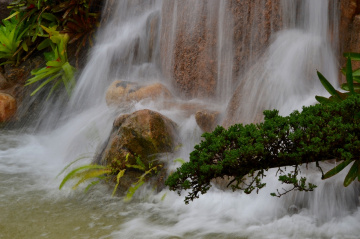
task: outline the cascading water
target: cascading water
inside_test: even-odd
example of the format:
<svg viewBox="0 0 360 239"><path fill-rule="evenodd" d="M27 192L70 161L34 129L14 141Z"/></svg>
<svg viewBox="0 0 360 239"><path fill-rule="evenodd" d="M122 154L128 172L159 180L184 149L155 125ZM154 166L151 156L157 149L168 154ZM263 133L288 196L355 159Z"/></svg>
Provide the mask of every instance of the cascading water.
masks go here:
<svg viewBox="0 0 360 239"><path fill-rule="evenodd" d="M183 198L165 190L155 195L150 189L142 189L132 203L124 204L120 198L111 198L107 188L101 186L87 194L67 188L61 191L57 190L60 180L56 176L64 166L82 154L89 154L89 162L97 147L108 137L114 117L120 113L126 113L145 108L156 110L178 123L183 146L173 157L188 159L189 152L200 139L201 131L196 124L194 116L188 116L178 109L162 109L161 102L139 102L124 109L109 109L105 103L105 90L114 79L147 82L160 81L171 89L175 95L181 95L171 81L172 72L165 72L173 69L176 51L173 47L178 36L177 27L183 20L178 11L178 3L174 3L171 9L164 7L167 0L122 0L114 5L114 13L107 26L98 33L97 42L92 52L87 65L80 77L73 97L63 113L65 119L54 128L37 135L6 131L0 137L0 238L358 238L360 217L358 206L359 187L354 183L346 189L341 186L344 174L323 183L319 179L321 174L309 172L307 177L319 186L313 193L291 193L279 199L272 198L269 194L283 187L274 176L275 172L270 170L266 179L267 187L258 194L246 195L240 192L223 191L215 188L189 205L184 205ZM336 80L336 19L336 15L330 17L328 9L337 9L337 0L281 0L283 30L272 34L272 43L256 63L243 69L241 73L233 70L236 58L232 52L236 44L230 29L237 23L228 13L229 1L209 1L205 9L199 1L192 1L194 19L201 19L199 11L217 16L208 16L209 25L215 22L216 42L210 54L217 53L216 77L225 81L217 85L214 97L222 103L228 102L236 85L242 85L243 101L236 102L238 110L234 118L244 122L256 118L255 112L268 108L279 108L284 114L311 102L315 94L325 94L316 78L316 68L335 84ZM168 10L172 17L170 32L163 36L164 32L160 31L162 25L167 24L161 17ZM267 7L266 1L258 1L261 8ZM160 40L161 36L167 39L161 49ZM165 57L160 51L167 48ZM332 43L328 40L333 35Z"/></svg>

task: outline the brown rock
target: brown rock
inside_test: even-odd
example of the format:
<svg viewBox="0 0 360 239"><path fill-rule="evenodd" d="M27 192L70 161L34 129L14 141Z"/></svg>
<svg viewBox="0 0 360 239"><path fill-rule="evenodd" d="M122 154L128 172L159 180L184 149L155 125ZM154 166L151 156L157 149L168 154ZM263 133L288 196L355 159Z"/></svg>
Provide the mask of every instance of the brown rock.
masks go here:
<svg viewBox="0 0 360 239"><path fill-rule="evenodd" d="M350 43L351 39L355 29L353 27L353 22L355 15L359 13L359 4L360 6L359 0L341 0L340 3L340 15L341 13L340 19L339 34L340 46L340 50L341 52L348 51L352 51L352 50L355 45L352 43Z"/></svg>
<svg viewBox="0 0 360 239"><path fill-rule="evenodd" d="M238 77L263 51L268 45L272 33L282 27L280 0L227 0L223 2L211 0L185 0L183 1L164 1L162 13L162 32L160 41L162 65L162 69L166 77L173 79L174 88L178 89L181 95L188 98L205 98L214 96L217 86L224 80L236 81Z"/></svg>
<svg viewBox="0 0 360 239"><path fill-rule="evenodd" d="M133 101L140 101L144 99L149 98L153 100L161 99L162 98L167 99L172 98L172 94L170 92L165 86L160 83L156 83L149 85L140 85L136 83L132 82L120 81L119 80L113 82L108 89L106 95L106 101L108 105L121 105L128 102Z"/></svg>
<svg viewBox="0 0 360 239"><path fill-rule="evenodd" d="M205 110L201 110L203 111L199 111L195 114L195 118L197 123L201 129L205 132L212 132L218 124L219 116L220 115L219 112L215 111Z"/></svg>
<svg viewBox="0 0 360 239"><path fill-rule="evenodd" d="M38 68L43 64L44 64L44 58L38 56L33 58L26 60L28 61L22 62L19 66L9 65L10 64L4 65L4 73L3 75L11 85L18 84L25 84L26 80L28 80L31 76L31 71Z"/></svg>
<svg viewBox="0 0 360 239"><path fill-rule="evenodd" d="M360 51L360 15L356 15L353 20L352 23L348 48L348 51L352 52L356 52L359 53ZM360 68L360 62L356 61L353 61L352 64L353 69L355 69ZM345 65L345 62L344 63Z"/></svg>
<svg viewBox="0 0 360 239"><path fill-rule="evenodd" d="M0 71L0 90L3 90L11 86L10 85L10 84L2 74Z"/></svg>
<svg viewBox="0 0 360 239"><path fill-rule="evenodd" d="M96 163L104 165L111 165L115 168L120 170L125 168L125 164L136 165L136 157L139 157L147 168L150 164L154 166L162 163L157 160L157 155L162 153L171 152L178 143L177 128L176 124L172 121L164 116L156 112L148 110L141 110L130 114L122 115L114 121L114 123L112 131L108 141L101 152L95 159ZM121 186L125 190L133 183L134 183L143 172L138 170L127 167L125 175L121 182ZM128 161L125 161L127 153L128 155Z"/></svg>
<svg viewBox="0 0 360 239"><path fill-rule="evenodd" d="M1 123L6 122L12 118L15 114L17 109L17 105L16 100L15 98L8 94L2 93L0 93L0 121Z"/></svg>

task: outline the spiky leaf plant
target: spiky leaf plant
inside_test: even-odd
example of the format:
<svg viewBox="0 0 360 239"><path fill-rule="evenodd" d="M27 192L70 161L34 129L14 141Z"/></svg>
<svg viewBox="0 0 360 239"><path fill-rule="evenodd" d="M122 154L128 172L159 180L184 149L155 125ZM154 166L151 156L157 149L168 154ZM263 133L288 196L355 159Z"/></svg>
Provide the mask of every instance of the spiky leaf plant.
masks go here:
<svg viewBox="0 0 360 239"><path fill-rule="evenodd" d="M146 176L147 176L153 173L157 173L158 168L162 166L160 165L154 166L150 164L147 168L144 163L138 157L136 160L136 164L132 165L127 163L128 161L129 154L127 154L125 160L125 168L120 170L113 167L111 165L105 166L93 164L84 165L77 167L72 170L67 174L65 176L60 184L59 189L62 189L65 184L71 180L77 180L77 182L73 185L72 189L77 189L80 184L90 181L90 183L86 186L85 191L86 192L93 186L97 184L103 180L105 181L109 181L113 179L116 174L116 183L113 190L112 195L113 196L115 195L121 179L125 174L127 169L133 168L144 172L133 185L129 188L127 193L124 199L126 202L130 201L135 193L145 182ZM66 171L72 165L85 157L82 157L72 162L68 165L61 171L59 175Z"/></svg>

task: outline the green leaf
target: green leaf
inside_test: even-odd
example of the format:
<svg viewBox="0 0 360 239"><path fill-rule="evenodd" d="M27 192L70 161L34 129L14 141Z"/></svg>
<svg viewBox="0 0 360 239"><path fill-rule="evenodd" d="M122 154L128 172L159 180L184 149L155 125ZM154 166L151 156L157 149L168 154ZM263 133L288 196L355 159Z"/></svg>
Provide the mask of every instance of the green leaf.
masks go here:
<svg viewBox="0 0 360 239"><path fill-rule="evenodd" d="M95 180L97 181L94 181L90 183L89 184L85 189L84 192L86 193L90 188L94 186L100 182L100 180Z"/></svg>
<svg viewBox="0 0 360 239"><path fill-rule="evenodd" d="M333 102L332 100L322 96L315 96L315 98L319 103L324 104L328 104Z"/></svg>
<svg viewBox="0 0 360 239"><path fill-rule="evenodd" d="M341 89L345 90L346 91L350 91L349 87L347 83L345 83L341 85ZM356 91L360 90L360 84L358 83L354 83L353 85L354 91Z"/></svg>
<svg viewBox="0 0 360 239"><path fill-rule="evenodd" d="M53 52L44 52L44 56L46 61L52 61L56 60L55 55L55 53Z"/></svg>
<svg viewBox="0 0 360 239"><path fill-rule="evenodd" d="M360 53L348 52L346 53L344 53L343 56L347 58L351 58L353 60L360 61Z"/></svg>
<svg viewBox="0 0 360 239"><path fill-rule="evenodd" d="M64 168L56 177L56 178L64 172L72 165L77 162L83 159L89 158L92 156L88 155L82 155L80 156L70 163L64 167Z"/></svg>
<svg viewBox="0 0 360 239"><path fill-rule="evenodd" d="M353 76L360 76L360 68L353 71Z"/></svg>
<svg viewBox="0 0 360 239"><path fill-rule="evenodd" d="M103 169L91 169L84 171L86 172L81 173L81 177L80 180L71 188L74 190L81 184L90 179L96 178L102 175L106 174L111 173L111 169L109 168L105 168Z"/></svg>
<svg viewBox="0 0 360 239"><path fill-rule="evenodd" d="M117 178L116 182L117 182L112 193L112 196L114 196L118 187L118 186L120 182L120 178L121 178L123 177L126 170L127 169L122 169L124 170L119 170L121 171L117 174Z"/></svg>
<svg viewBox="0 0 360 239"><path fill-rule="evenodd" d="M60 190L68 180L78 177L78 173L84 170L97 169L108 169L107 167L99 165L83 165L85 166L81 166L77 168L76 168L66 175L62 181L59 187Z"/></svg>
<svg viewBox="0 0 360 239"><path fill-rule="evenodd" d="M53 22L57 22L58 21L57 17L53 14L44 12L41 16L45 19Z"/></svg>
<svg viewBox="0 0 360 239"><path fill-rule="evenodd" d="M27 42L23 42L22 45L22 49L23 47L24 51L28 52L28 47L26 43Z"/></svg>
<svg viewBox="0 0 360 239"><path fill-rule="evenodd" d="M44 40L38 45L37 49L40 51L50 46L51 42L52 41L48 38Z"/></svg>
<svg viewBox="0 0 360 239"><path fill-rule="evenodd" d="M135 193L144 183L144 181L143 180L139 180L137 183L130 187L127 193L125 198L124 199L125 202L127 202L131 201L132 198Z"/></svg>
<svg viewBox="0 0 360 239"><path fill-rule="evenodd" d="M350 185L350 183L354 181L358 176L358 172L359 166L358 161L355 161L354 164L353 164L345 178L344 182L344 186L346 187Z"/></svg>
<svg viewBox="0 0 360 239"><path fill-rule="evenodd" d="M353 79L352 68L350 56L347 60L346 71L346 78L348 87L351 94L354 95L355 93L353 85Z"/></svg>
<svg viewBox="0 0 360 239"><path fill-rule="evenodd" d="M19 14L21 12L16 11L8 17L3 20L8 20Z"/></svg>
<svg viewBox="0 0 360 239"><path fill-rule="evenodd" d="M348 159L342 162L332 169L325 174L322 178L322 179L326 179L331 177L335 175L341 171L354 160L351 159Z"/></svg>
<svg viewBox="0 0 360 239"><path fill-rule="evenodd" d="M322 84L327 91L333 96L337 99L341 101L342 100L340 96L333 86L329 83L325 77L318 71L317 70L317 74Z"/></svg>
<svg viewBox="0 0 360 239"><path fill-rule="evenodd" d="M181 158L178 158L173 161L176 162L177 162L181 164L181 165L187 162L185 160ZM328 98L322 97L323 98L327 99ZM321 102L320 101L320 103L321 103Z"/></svg>
<svg viewBox="0 0 360 239"><path fill-rule="evenodd" d="M140 157L136 157L136 162L138 166L140 166L144 171L145 169L146 168L144 164L141 160Z"/></svg>

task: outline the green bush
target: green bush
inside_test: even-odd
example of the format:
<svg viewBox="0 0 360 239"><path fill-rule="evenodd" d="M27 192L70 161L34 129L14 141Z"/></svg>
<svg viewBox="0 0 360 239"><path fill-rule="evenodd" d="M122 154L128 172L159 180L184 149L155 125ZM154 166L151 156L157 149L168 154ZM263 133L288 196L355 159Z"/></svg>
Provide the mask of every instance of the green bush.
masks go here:
<svg viewBox="0 0 360 239"><path fill-rule="evenodd" d="M345 186L355 179L355 172L359 163L358 156L360 152L360 119L357 115L360 111L360 95L352 95L339 102L331 102L327 104L319 104L303 108L302 112L295 111L286 117L278 115L278 110L264 111L265 119L263 123L246 125L238 124L232 126L228 129L218 126L213 133L204 133L202 142L195 146L195 150L190 155L190 162L184 164L168 177L166 184L172 190L176 191L180 194L182 190L190 189L189 195L184 198L186 203L199 197L199 193L203 194L207 192L211 186L211 180L218 177L223 178L229 176L235 178L231 181L233 189L243 189L247 193L265 186L261 181L267 169L293 165L296 169L289 174L283 174L279 177L280 181L293 185L293 189L308 191L314 190L315 186L311 184L306 185L305 178L297 178L299 165L318 161L333 159L343 160L347 162L325 176L329 176L351 162L356 160L345 181ZM253 180L247 184L243 178L248 175Z"/></svg>

